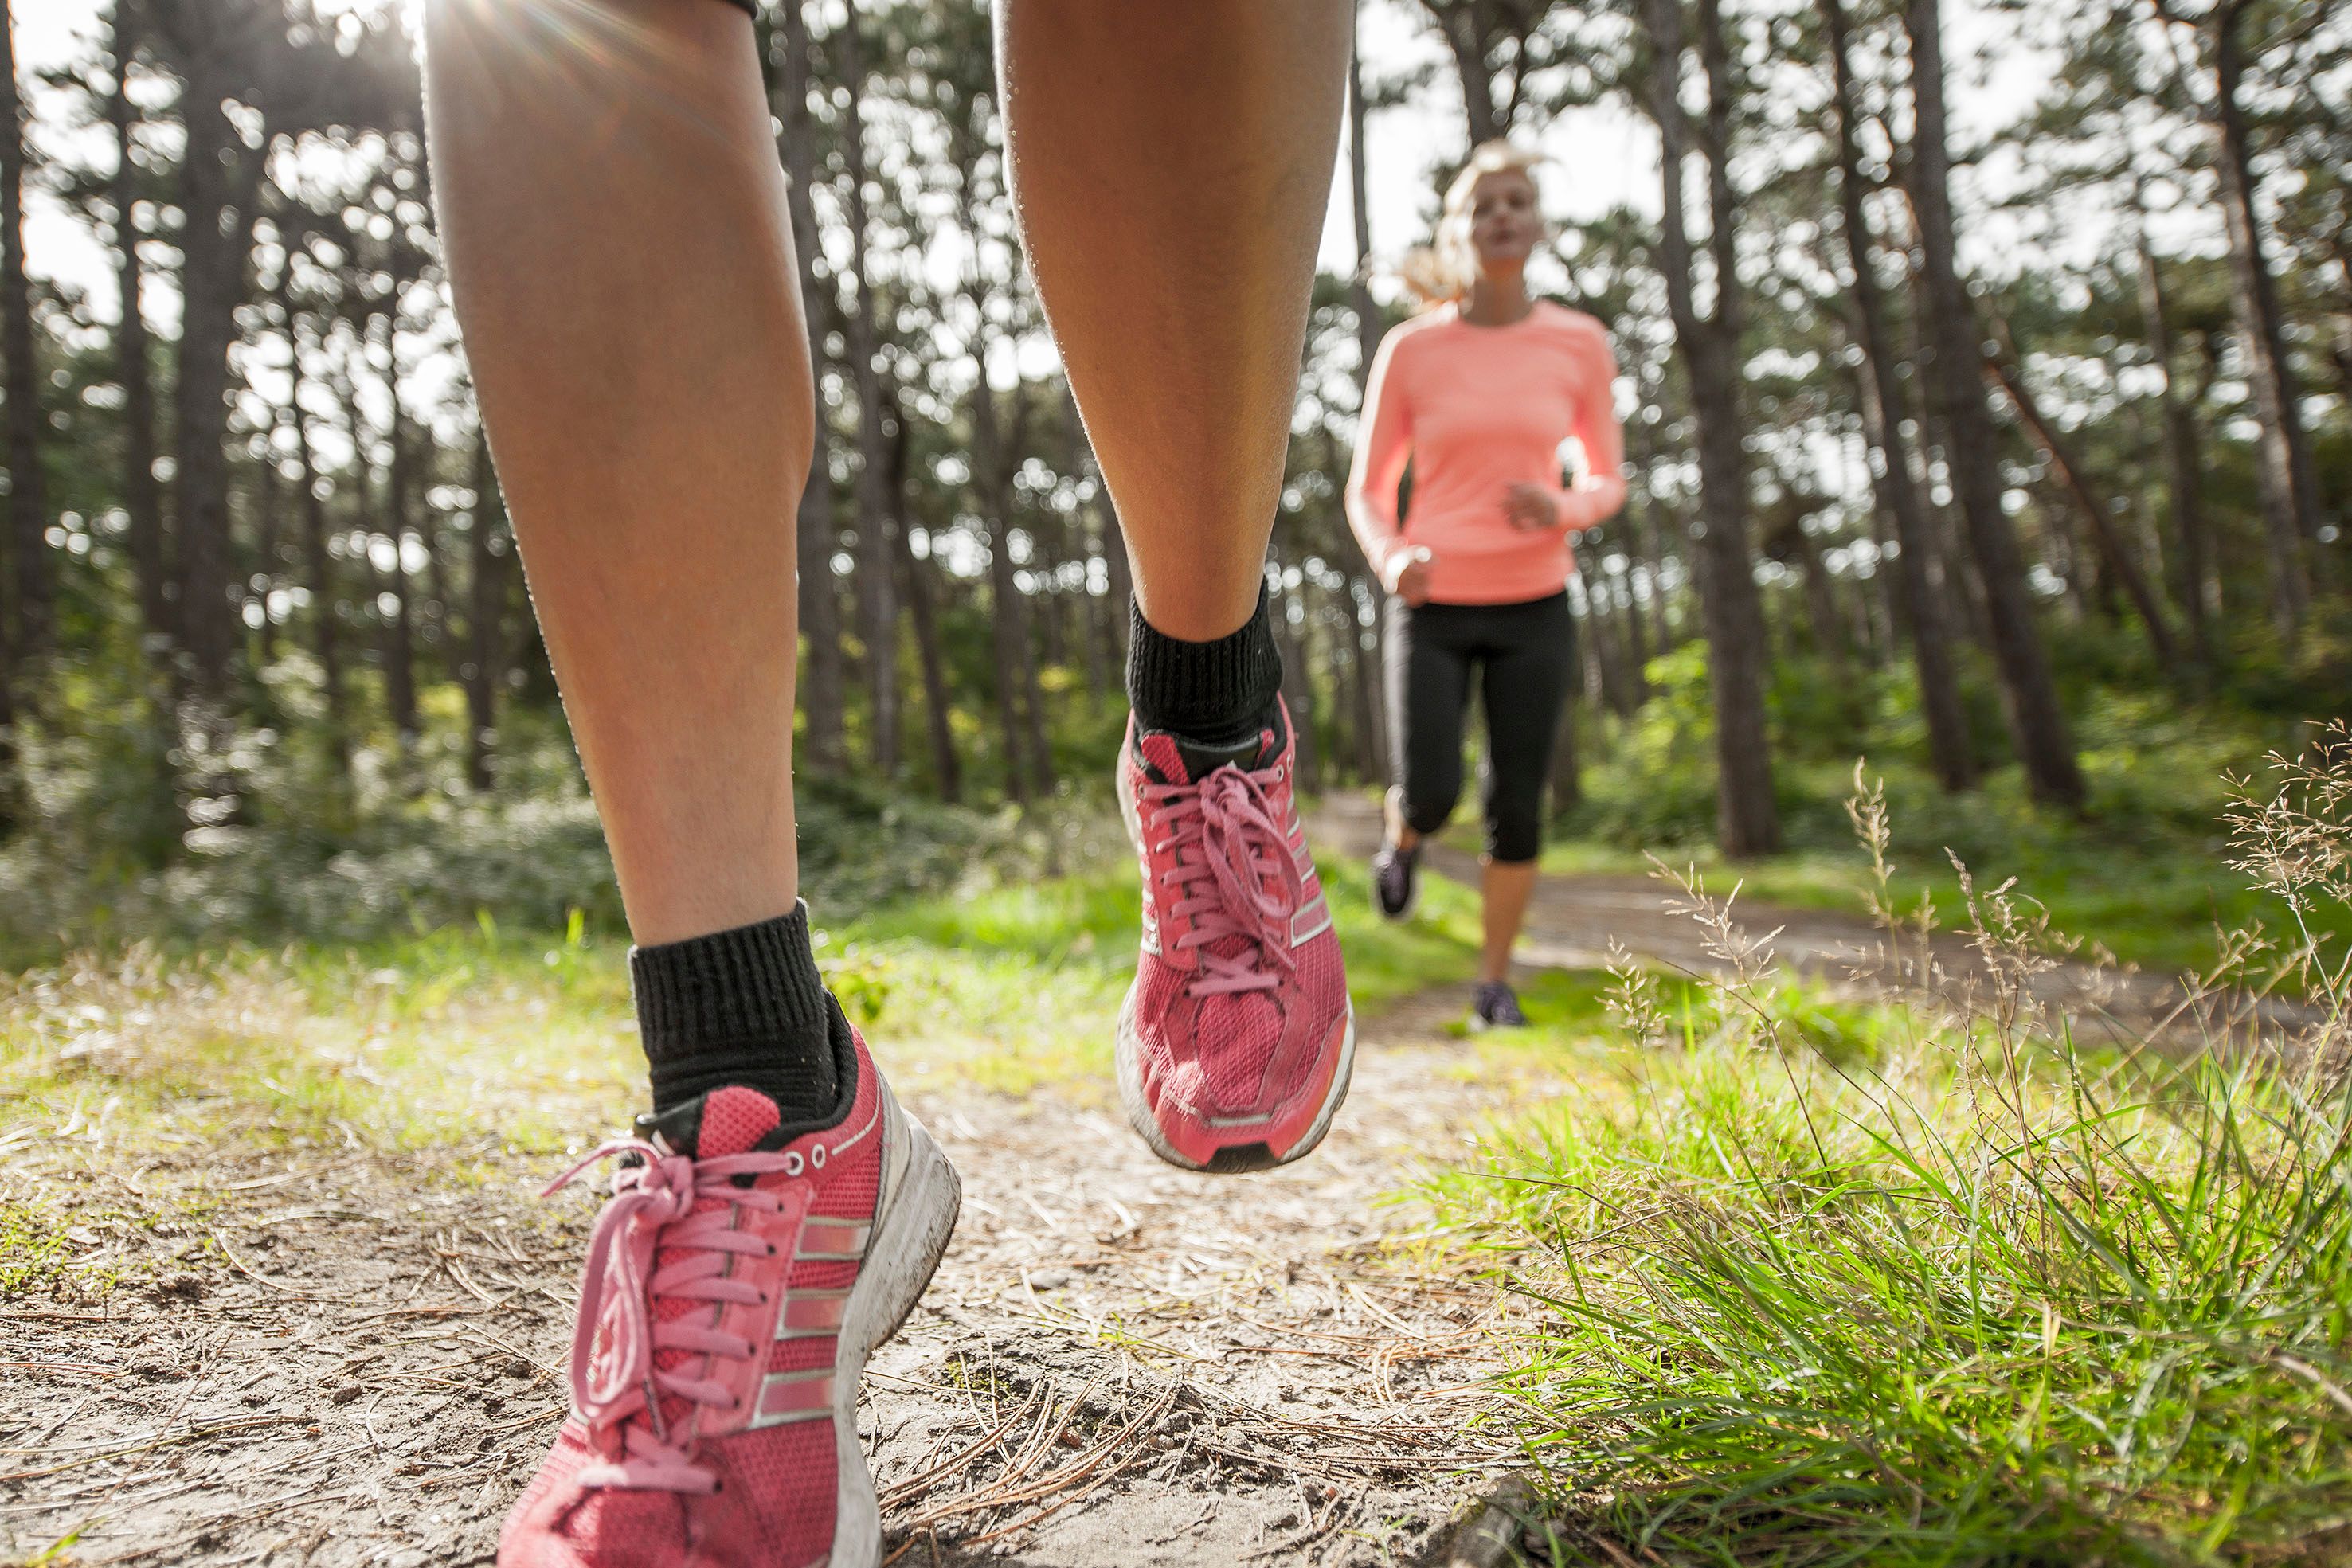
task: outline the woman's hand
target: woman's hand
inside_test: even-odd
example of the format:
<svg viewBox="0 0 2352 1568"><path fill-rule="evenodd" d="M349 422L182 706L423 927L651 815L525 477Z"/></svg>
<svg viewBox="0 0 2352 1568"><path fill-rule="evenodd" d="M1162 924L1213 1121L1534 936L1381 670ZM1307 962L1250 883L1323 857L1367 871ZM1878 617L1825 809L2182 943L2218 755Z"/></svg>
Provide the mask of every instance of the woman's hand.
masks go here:
<svg viewBox="0 0 2352 1568"><path fill-rule="evenodd" d="M1416 546L1394 552L1389 559L1383 585L1387 592L1402 599L1410 606L1418 607L1427 602L1430 591L1430 563L1433 558L1432 551L1425 547Z"/></svg>
<svg viewBox="0 0 2352 1568"><path fill-rule="evenodd" d="M1558 528L1560 519L1554 493L1542 486L1527 482L1515 482L1507 487L1502 503L1506 517L1515 528L1528 531L1538 531Z"/></svg>

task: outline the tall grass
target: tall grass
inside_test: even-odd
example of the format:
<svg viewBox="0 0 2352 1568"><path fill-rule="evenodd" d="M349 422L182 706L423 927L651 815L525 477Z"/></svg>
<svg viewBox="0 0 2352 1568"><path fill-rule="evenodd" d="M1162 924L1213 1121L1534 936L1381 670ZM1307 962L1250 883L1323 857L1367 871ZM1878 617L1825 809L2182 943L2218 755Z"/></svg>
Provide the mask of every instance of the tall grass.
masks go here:
<svg viewBox="0 0 2352 1568"><path fill-rule="evenodd" d="M1967 996L1945 988L1879 1003L1864 1049L1824 1052L1759 939L1693 882L1687 901L1724 965L1696 1004L1661 1010L1630 973L1621 990L1628 1039L1664 1042L1620 1058L1620 1078L1503 1140L1493 1173L1437 1179L1439 1202L1500 1251L1514 1282L1545 1309L1510 1382L1550 1521L1539 1532L1557 1561L1815 1563L2325 1563L2352 1560L2352 1169L2343 1067L2352 1026L2352 952L2315 917L2352 892L2352 737L2336 729L2315 753L2281 759L2230 811L2236 862L2294 912L2288 931L2233 933L2222 966L2151 1036L2127 1050L2081 1048L2033 985L2055 938L2014 890L1970 888L1969 930L1985 968ZM1854 817L1885 876L1884 801L1864 791Z"/></svg>

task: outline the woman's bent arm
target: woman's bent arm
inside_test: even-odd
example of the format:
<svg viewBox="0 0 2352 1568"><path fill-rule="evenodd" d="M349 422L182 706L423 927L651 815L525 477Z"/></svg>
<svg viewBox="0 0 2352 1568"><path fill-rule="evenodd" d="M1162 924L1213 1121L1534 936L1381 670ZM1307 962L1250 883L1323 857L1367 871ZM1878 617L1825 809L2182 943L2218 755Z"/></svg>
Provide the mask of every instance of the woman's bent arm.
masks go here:
<svg viewBox="0 0 2352 1568"><path fill-rule="evenodd" d="M1572 432L1584 448L1587 469L1575 486L1561 496L1559 508L1561 526L1573 532L1594 527L1615 514L1625 503L1628 488L1623 475L1623 438L1615 410L1613 386L1618 368L1605 335L1596 330L1592 350L1581 361L1582 373L1575 400L1578 413Z"/></svg>
<svg viewBox="0 0 2352 1568"><path fill-rule="evenodd" d="M1376 577L1386 586L1390 561L1403 545L1397 497L1411 453L1411 423L1403 389L1391 385L1391 372L1398 335L1392 332L1380 344L1367 382L1354 458L1345 497L1347 512L1353 531Z"/></svg>

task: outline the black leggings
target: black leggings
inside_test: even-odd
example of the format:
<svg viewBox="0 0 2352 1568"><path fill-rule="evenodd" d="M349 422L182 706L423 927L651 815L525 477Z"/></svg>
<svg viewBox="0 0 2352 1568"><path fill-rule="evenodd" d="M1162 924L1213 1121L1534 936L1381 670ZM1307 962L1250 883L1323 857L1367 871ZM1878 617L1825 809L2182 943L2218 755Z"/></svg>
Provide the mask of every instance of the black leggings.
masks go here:
<svg viewBox="0 0 2352 1568"><path fill-rule="evenodd" d="M1496 605L1424 604L1417 609L1392 596L1387 602L1385 667L1394 776L1407 824L1424 836L1443 828L1456 802L1462 785L1464 725L1474 667L1482 670L1488 749L1485 800L1487 853L1498 863L1535 861L1541 842L1541 802L1573 660L1574 621L1565 591L1540 600Z"/></svg>

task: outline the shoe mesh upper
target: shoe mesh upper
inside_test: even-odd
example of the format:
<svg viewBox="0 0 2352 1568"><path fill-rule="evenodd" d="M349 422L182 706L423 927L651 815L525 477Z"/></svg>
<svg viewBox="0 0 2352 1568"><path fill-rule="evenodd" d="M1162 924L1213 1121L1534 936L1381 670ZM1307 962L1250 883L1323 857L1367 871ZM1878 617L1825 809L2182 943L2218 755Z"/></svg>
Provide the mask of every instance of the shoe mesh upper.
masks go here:
<svg viewBox="0 0 2352 1568"><path fill-rule="evenodd" d="M576 1415L565 1422L546 1461L509 1515L499 1546L502 1568L725 1568L821 1563L833 1552L837 1493L835 1427L829 1417L795 1421L698 1439L692 1457L720 1482L710 1496L578 1485L574 1479L587 1465L614 1457L618 1433L592 1434ZM822 1171L761 1178L762 1183L799 1180L812 1186L811 1216L866 1224L874 1218L882 1166L884 1135L875 1098L878 1082L860 1042L860 1092L845 1125L871 1120L873 1127ZM778 1126L777 1108L766 1095L746 1088L715 1091L703 1106L697 1154L705 1159L751 1149ZM813 1370L835 1364L837 1342L825 1335L776 1340L761 1357L763 1372ZM845 1290L854 1286L862 1265L850 1261L786 1260L779 1282L786 1291ZM654 1303L660 1322L714 1310L709 1304L665 1297ZM661 1401L666 1423L682 1422L698 1407L672 1396ZM656 1364L670 1371L700 1358L689 1351L656 1351ZM790 1146L806 1152L821 1140L838 1142L838 1129L805 1135ZM673 1261L673 1249L659 1249L655 1267ZM697 1204L696 1213L724 1205L715 1197Z"/></svg>

